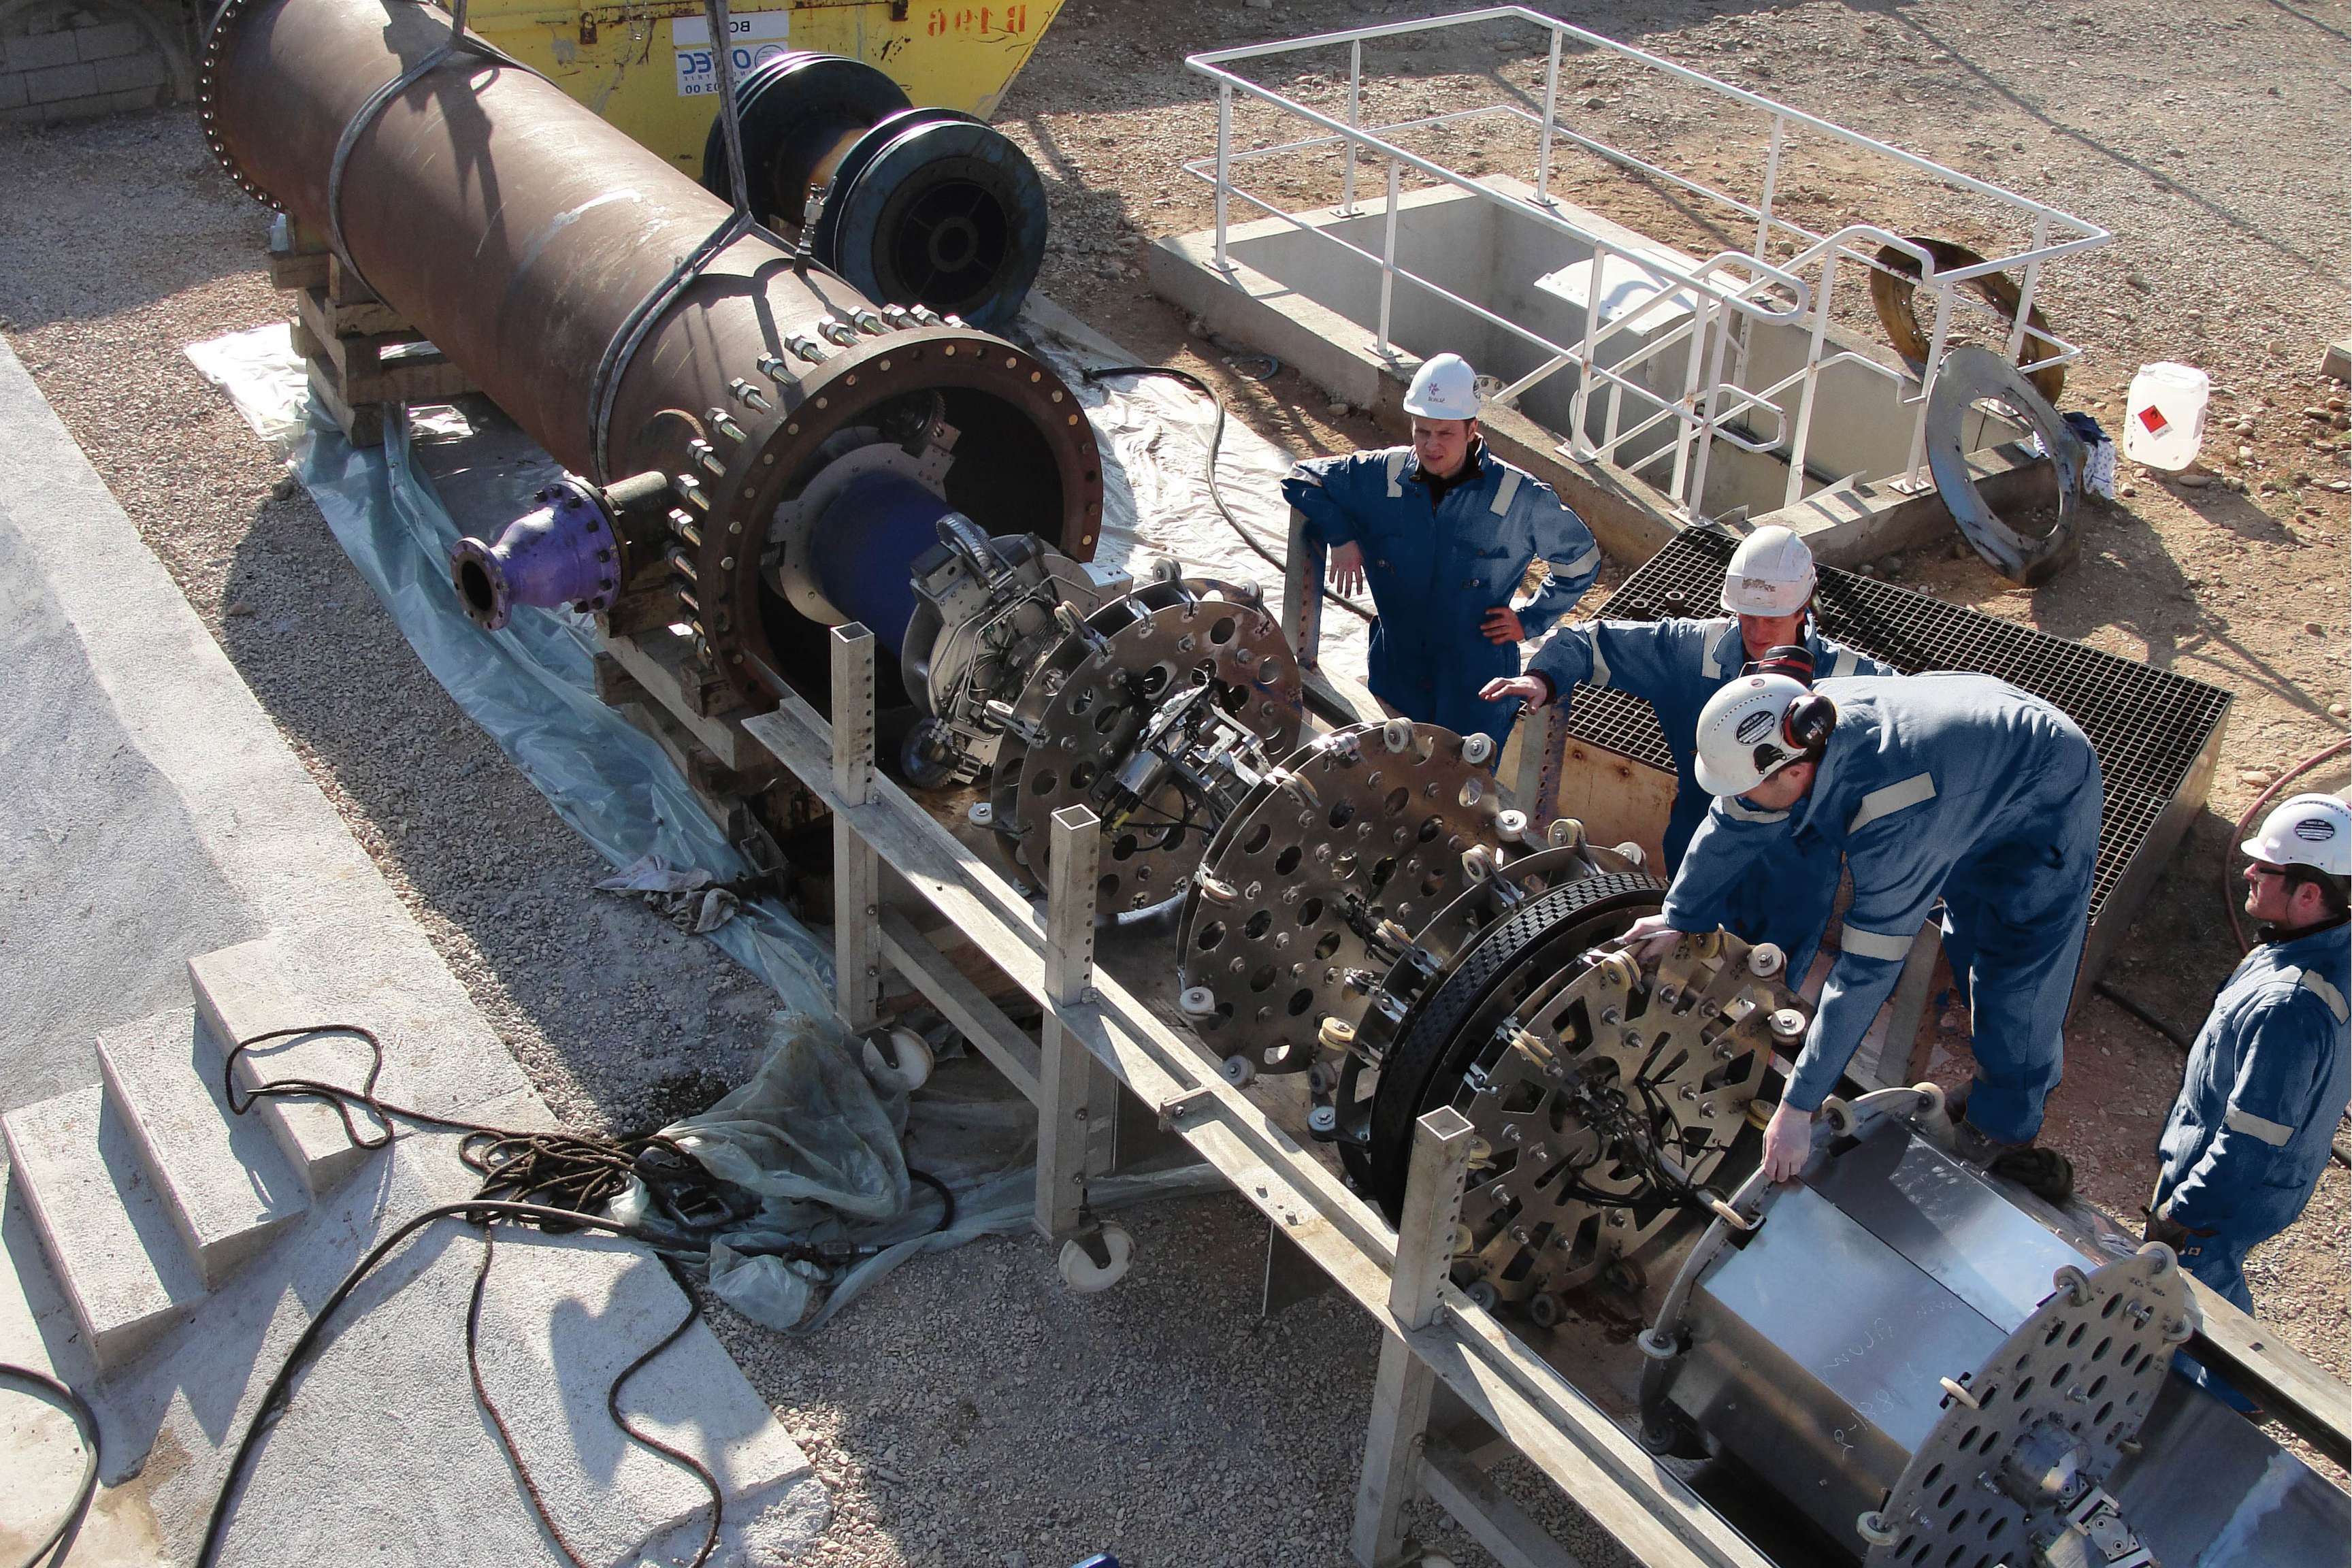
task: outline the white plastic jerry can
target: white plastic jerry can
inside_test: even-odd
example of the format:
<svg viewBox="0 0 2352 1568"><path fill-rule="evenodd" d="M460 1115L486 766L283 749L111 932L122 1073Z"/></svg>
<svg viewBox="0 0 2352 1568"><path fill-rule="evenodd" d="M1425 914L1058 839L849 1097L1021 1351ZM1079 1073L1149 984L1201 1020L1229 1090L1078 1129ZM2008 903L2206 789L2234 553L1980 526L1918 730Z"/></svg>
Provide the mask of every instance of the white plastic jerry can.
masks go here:
<svg viewBox="0 0 2352 1568"><path fill-rule="evenodd" d="M2200 447L2210 383L2203 371L2179 363L2160 362L2143 366L2135 375L2127 391L2123 445L2125 457L2147 467L2172 471L2186 469L2195 459Z"/></svg>

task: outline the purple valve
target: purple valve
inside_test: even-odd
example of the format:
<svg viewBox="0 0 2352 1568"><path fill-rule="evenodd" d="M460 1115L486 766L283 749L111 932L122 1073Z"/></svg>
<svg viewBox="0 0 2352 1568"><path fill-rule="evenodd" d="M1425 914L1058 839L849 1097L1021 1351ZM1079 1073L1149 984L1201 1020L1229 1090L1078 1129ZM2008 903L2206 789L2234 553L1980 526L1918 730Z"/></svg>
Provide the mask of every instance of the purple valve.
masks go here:
<svg viewBox="0 0 2352 1568"><path fill-rule="evenodd" d="M450 552L451 578L468 616L488 630L506 626L517 605L551 608L571 602L584 612L609 609L617 595L622 571L614 521L601 496L586 483L568 477L536 494L537 509L509 523L491 544L468 536Z"/></svg>

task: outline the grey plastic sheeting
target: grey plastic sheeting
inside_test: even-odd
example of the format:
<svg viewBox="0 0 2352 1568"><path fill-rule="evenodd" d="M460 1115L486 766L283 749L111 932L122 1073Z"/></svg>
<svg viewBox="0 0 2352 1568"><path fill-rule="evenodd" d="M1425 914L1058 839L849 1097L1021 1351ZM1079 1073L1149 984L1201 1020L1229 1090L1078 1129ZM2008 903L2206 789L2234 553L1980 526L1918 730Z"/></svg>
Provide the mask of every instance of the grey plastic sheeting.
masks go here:
<svg viewBox="0 0 2352 1568"><path fill-rule="evenodd" d="M1010 1086L971 1058L949 1058L932 1082L914 1094L869 1079L832 1015L830 946L775 904L751 901L709 938L763 979L782 1001L769 1056L755 1077L703 1113L668 1128L716 1174L761 1195L761 1212L707 1245L712 1290L746 1316L775 1329L812 1330L914 1256L1029 1227L1034 1202L1034 1111ZM299 369L281 324L194 345L186 352L269 445L293 447L291 464L337 538L431 673L575 830L617 869L650 855L729 880L752 869L707 816L661 748L593 694L593 622L570 612L520 608L506 629L486 633L466 616L446 575L447 552L461 534L426 471L416 442L467 438L474 426L460 410L422 407L389 423L383 449L354 449L333 427L302 424ZM1098 1210L1150 1196L1217 1191L1223 1181L1204 1165L1192 1164L1093 1183L1088 1198ZM467 471L467 508L518 516L551 467L541 459L490 483L485 463ZM879 1249L837 1273L761 1250L839 1241ZM937 1196L910 1184L909 1163L944 1181L957 1195L955 1222L940 1231ZM1148 420L1132 403L1114 401L1113 446L1137 441ZM615 1215L661 1234L640 1189L615 1205ZM1205 432L1192 410L1193 461L1205 452ZM704 1242L672 1233L673 1250L700 1251ZM1261 452L1254 464L1262 481L1277 467Z"/></svg>
<svg viewBox="0 0 2352 1568"><path fill-rule="evenodd" d="M673 867L699 868L719 882L751 875L753 868L708 816L660 746L593 693L593 622L572 612L520 607L506 628L487 633L467 618L447 577L447 554L462 534L421 462L415 439L462 440L479 433L463 412L451 406L420 407L388 422L383 448L353 448L330 423L311 423L304 370L282 322L190 345L184 352L202 374L223 390L259 437L282 452L349 556L432 675L580 836L618 870L655 854ZM709 938L762 979L793 1015L818 1020L831 1017L831 947L772 901L750 901ZM530 509L530 494L561 469L527 443L523 459L500 479L487 463L468 471L467 510L496 517L489 529Z"/></svg>
<svg viewBox="0 0 2352 1568"><path fill-rule="evenodd" d="M999 1074L968 1053L943 1059L930 1081L909 1097L899 1083L872 1081L828 1027L798 1029L780 1019L770 1054L755 1077L703 1112L664 1130L717 1176L760 1194L761 1212L707 1244L709 1280L715 1294L747 1317L774 1329L808 1332L913 1258L984 1237L1026 1232L1035 1205L1035 1111ZM1087 1202L1100 1213L1136 1200L1220 1191L1223 1180L1205 1164L1189 1163L1091 1182ZM835 1241L875 1250L837 1272L779 1255L782 1248ZM658 1238L667 1227L646 1208L641 1187L614 1212ZM910 1166L945 1184L955 1194L956 1214L946 1228L937 1193L909 1179ZM698 1252L705 1244L670 1231L672 1239Z"/></svg>

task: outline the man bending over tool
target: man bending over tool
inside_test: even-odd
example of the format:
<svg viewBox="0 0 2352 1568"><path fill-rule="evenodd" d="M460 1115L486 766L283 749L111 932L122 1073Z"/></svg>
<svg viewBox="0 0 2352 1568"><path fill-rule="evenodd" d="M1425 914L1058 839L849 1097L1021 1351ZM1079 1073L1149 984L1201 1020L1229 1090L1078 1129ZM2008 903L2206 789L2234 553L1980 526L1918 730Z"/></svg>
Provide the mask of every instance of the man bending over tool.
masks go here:
<svg viewBox="0 0 2352 1568"><path fill-rule="evenodd" d="M1914 940L1939 895L1945 903L1946 949L1970 997L1977 1071L1959 1131L1963 1154L1982 1164L2032 1144L2063 1065L2062 1028L2084 938L2104 795L2100 763L2084 733L2053 705L1988 676L1943 673L1827 679L1812 689L1782 674L1746 675L1715 694L1697 721L1696 777L1716 803L1691 843L1660 913L1637 921L1622 941L1646 960L1663 956L1680 932L1709 930L1725 891L1763 854L1791 839L1817 838L1844 854L1854 885L1838 957L1765 1141L1764 1168L1774 1182L1798 1174L1811 1148L1811 1121L1893 987Z"/></svg>
<svg viewBox="0 0 2352 1568"><path fill-rule="evenodd" d="M1535 654L1525 675L1487 682L1481 698L1518 700L1532 710L1559 699L1578 683L1621 690L1646 700L1654 710L1676 768L1676 790L1663 844L1665 873L1673 876L1712 800L1694 773L1698 715L1710 697L1768 656L1804 651L1811 667L1797 678L1895 675L1895 669L1821 635L1811 613L1818 576L1810 549L1792 531L1775 525L1759 529L1739 544L1729 564L1720 598L1725 618L1594 622L1562 626ZM1729 889L1717 922L1752 942L1772 941L1788 953L1792 975L1801 977L1829 917L1839 874L1834 852L1818 840L1801 846L1792 837L1759 861Z"/></svg>
<svg viewBox="0 0 2352 1568"><path fill-rule="evenodd" d="M1282 490L1328 545L1331 583L1344 595L1370 586L1378 616L1372 624L1368 672L1370 689L1393 713L1491 739L1498 756L1519 707L1516 701L1482 700L1480 689L1495 678L1518 674L1520 642L1543 633L1579 599L1596 576L1601 554L1586 526L1544 482L1492 455L1478 434L1479 400L1471 366L1457 355L1444 353L1424 363L1402 402L1412 419L1412 446L1299 462ZM1549 563L1549 578L1526 605L1514 608L1510 600L1538 555Z"/></svg>
<svg viewBox="0 0 2352 1568"><path fill-rule="evenodd" d="M2347 932L2347 907L2352 907L2352 810L2333 795L2312 794L2294 797L2270 813L2257 837L2241 846L2249 858L2245 912L2263 923L2263 941L2247 954L2221 989L2189 1057L2183 1086L2159 1141L2160 1172L2150 1206L2147 1237L2171 1245L2189 1272L2244 1310L2253 1310L2242 1266L2251 1247L2285 1229L2301 1215L2328 1162L2333 1133L2352 1096L2352 1037L2347 1037L2347 994L2352 989L2352 932Z"/></svg>

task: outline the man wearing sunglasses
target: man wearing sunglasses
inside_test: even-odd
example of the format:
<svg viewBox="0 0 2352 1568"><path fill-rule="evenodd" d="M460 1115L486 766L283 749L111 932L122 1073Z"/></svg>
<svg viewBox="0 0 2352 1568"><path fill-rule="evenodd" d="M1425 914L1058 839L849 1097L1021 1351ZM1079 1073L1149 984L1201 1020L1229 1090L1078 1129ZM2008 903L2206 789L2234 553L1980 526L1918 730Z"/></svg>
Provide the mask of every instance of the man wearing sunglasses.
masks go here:
<svg viewBox="0 0 2352 1568"><path fill-rule="evenodd" d="M2333 1133L2352 1095L2352 1043L2347 1043L2347 994L2352 992L2352 936L2347 936L2347 908L2352 906L2352 811L2336 796L2309 793L2279 805L2242 849L2250 858L2244 910L2263 925L2262 939L2224 984L2190 1053L2181 1091L2159 1140L2160 1171L2149 1212L2147 1237L2170 1245L2191 1274L2243 1310L2252 1310L2242 1267L2250 1248L2284 1230L2301 1215L2328 1162Z"/></svg>

